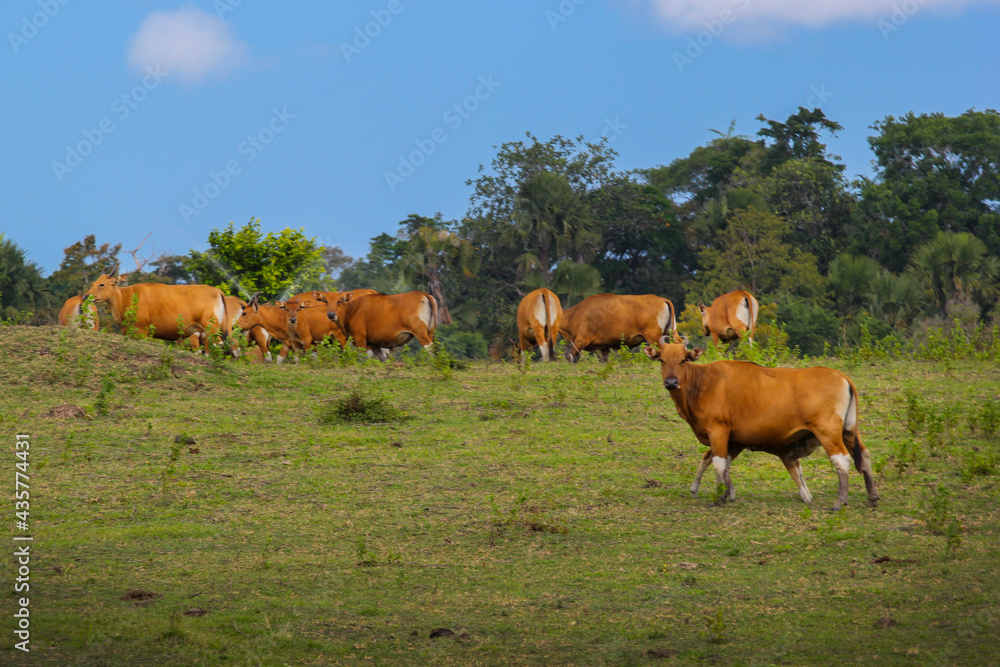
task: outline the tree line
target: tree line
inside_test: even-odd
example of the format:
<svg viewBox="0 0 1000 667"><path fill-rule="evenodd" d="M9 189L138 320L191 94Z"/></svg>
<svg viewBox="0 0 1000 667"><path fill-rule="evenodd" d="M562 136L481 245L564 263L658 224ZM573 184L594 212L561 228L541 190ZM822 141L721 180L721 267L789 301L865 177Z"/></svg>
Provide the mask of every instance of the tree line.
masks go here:
<svg viewBox="0 0 1000 667"><path fill-rule="evenodd" d="M971 110L954 118L938 113L883 118L872 125L873 175L849 179L839 158L822 141L843 129L820 109L801 108L782 122L760 116L755 136L736 134L733 124L684 157L647 169L623 170L616 167L617 154L606 140L593 142L556 136L544 141L532 135L497 146L494 158L466 182L472 191L466 215L460 220L414 214L399 223L397 233L374 236L365 257L350 258L338 247L324 247L299 228L262 234L259 219L211 231L207 250L140 261L129 282L200 282L243 296L259 291L272 300L305 290L371 288L390 293L420 289L432 293L440 304L440 335L472 356L484 355L487 343L510 340L520 297L539 286L549 287L568 307L595 293L658 294L672 299L687 323L696 321L694 304L743 286L764 305L762 313L788 334L788 344L810 354L820 354L826 345L849 345L861 335L906 337L935 322L957 319L970 323L995 321L1000 293L1000 112ZM13 241L0 237L0 317L12 318L29 311L38 322L50 321L65 297L81 293L122 249L89 236L66 249L61 267L46 279Z"/></svg>

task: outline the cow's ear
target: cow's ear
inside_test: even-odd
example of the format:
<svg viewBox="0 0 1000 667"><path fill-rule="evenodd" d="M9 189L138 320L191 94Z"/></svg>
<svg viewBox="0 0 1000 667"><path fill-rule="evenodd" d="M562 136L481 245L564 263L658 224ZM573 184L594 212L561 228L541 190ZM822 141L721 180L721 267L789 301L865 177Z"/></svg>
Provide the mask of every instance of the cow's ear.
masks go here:
<svg viewBox="0 0 1000 667"><path fill-rule="evenodd" d="M697 305L699 310L699 311L703 312L707 309L706 308L703 302L699 301Z"/></svg>
<svg viewBox="0 0 1000 667"><path fill-rule="evenodd" d="M643 351L650 359L655 360L659 360L659 351L652 347L647 345L643 347Z"/></svg>
<svg viewBox="0 0 1000 667"><path fill-rule="evenodd" d="M319 292L314 292L313 295L314 299L318 301L323 303L327 303L327 301L326 297L323 293Z"/></svg>
<svg viewBox="0 0 1000 667"><path fill-rule="evenodd" d="M127 274L121 274L123 275L119 275L115 282L119 285L127 285L128 279L128 278Z"/></svg>
<svg viewBox="0 0 1000 667"><path fill-rule="evenodd" d="M688 361L696 361L702 354L705 351L701 348L696 347L691 350L687 351L686 357Z"/></svg>

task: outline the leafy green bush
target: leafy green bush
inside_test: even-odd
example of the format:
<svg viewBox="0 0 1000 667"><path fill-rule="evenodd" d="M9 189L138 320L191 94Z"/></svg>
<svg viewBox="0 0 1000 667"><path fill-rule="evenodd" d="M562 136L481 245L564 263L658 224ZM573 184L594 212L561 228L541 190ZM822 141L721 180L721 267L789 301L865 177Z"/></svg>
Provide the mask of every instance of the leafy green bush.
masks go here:
<svg viewBox="0 0 1000 667"><path fill-rule="evenodd" d="M487 341L481 333L464 330L458 324L440 325L435 332L435 342L437 346L442 347L448 351L450 355L456 359L487 359L489 355Z"/></svg>
<svg viewBox="0 0 1000 667"><path fill-rule="evenodd" d="M792 348L798 348L802 354L816 356L823 353L826 343L835 344L839 339L840 320L830 309L815 305L800 298L788 298L778 304L777 321L788 336L787 345Z"/></svg>
<svg viewBox="0 0 1000 667"><path fill-rule="evenodd" d="M358 390L354 390L348 396L325 403L320 409L319 420L321 424L370 423L384 423L405 421L411 418L406 412L402 412L388 402L386 398L379 396L367 398Z"/></svg>

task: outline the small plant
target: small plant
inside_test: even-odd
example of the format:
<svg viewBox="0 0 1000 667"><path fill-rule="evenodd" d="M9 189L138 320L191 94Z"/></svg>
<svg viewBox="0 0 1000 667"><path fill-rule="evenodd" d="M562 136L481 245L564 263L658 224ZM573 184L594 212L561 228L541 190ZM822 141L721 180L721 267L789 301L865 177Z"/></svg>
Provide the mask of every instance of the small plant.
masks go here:
<svg viewBox="0 0 1000 667"><path fill-rule="evenodd" d="M74 374L74 383L76 387L81 387L85 385L87 380L93 375L93 358L91 352L80 355L77 359Z"/></svg>
<svg viewBox="0 0 1000 667"><path fill-rule="evenodd" d="M411 418L408 414L397 409L384 397L367 398L358 390L354 390L348 396L325 403L320 410L319 420L321 424L370 423L384 423L405 421Z"/></svg>
<svg viewBox="0 0 1000 667"><path fill-rule="evenodd" d="M726 642L725 634L726 628L722 610L718 609L715 614L706 617L706 631L704 634L705 639L711 643L718 644Z"/></svg>
<svg viewBox="0 0 1000 667"><path fill-rule="evenodd" d="M921 399L919 394L908 389L905 393L905 402L906 424L907 428L913 436L919 434L927 420L928 412Z"/></svg>
<svg viewBox="0 0 1000 667"><path fill-rule="evenodd" d="M176 470L176 463L179 459L182 447L186 445L186 439L178 437L174 441L170 447L167 465L161 475L161 494L166 495L169 483L174 479Z"/></svg>
<svg viewBox="0 0 1000 667"><path fill-rule="evenodd" d="M933 491L929 499L925 499L924 504L928 506L924 514L924 521L929 531L933 534L942 536L946 539L945 551L947 557L951 557L961 544L961 535L963 531L962 523L953 513L951 505L951 491L940 483Z"/></svg>
<svg viewBox="0 0 1000 667"><path fill-rule="evenodd" d="M94 406L94 412L100 416L107 416L111 397L116 387L115 381L116 379L114 372L110 372L102 379L99 391L95 399Z"/></svg>
<svg viewBox="0 0 1000 667"><path fill-rule="evenodd" d="M984 455L976 451L971 451L966 458L965 462L965 466L961 472L961 477L964 483L968 483L978 476L987 476L995 474L997 465L997 456L994 454Z"/></svg>
<svg viewBox="0 0 1000 667"><path fill-rule="evenodd" d="M137 339L143 338L143 334L137 326L138 294L133 294L130 304L126 309L123 315L121 325L123 334L128 338Z"/></svg>
<svg viewBox="0 0 1000 667"><path fill-rule="evenodd" d="M370 552L368 548L367 543L364 537L359 537L355 544L356 552L358 560L355 566L362 567L373 567L379 563Z"/></svg>
<svg viewBox="0 0 1000 667"><path fill-rule="evenodd" d="M994 438L1000 430L1000 402L995 398L988 398L979 408L977 411L972 413L968 418L970 427L973 431L979 431L986 438Z"/></svg>
<svg viewBox="0 0 1000 667"><path fill-rule="evenodd" d="M146 379L151 380L160 380L165 379L171 376L173 372L173 364L174 360L172 351L166 350L161 354L157 363L146 372Z"/></svg>
<svg viewBox="0 0 1000 667"><path fill-rule="evenodd" d="M457 363L443 346L436 345L434 354L432 356L432 367L435 374L439 376L442 380L447 380L451 378L453 374L453 368L458 367Z"/></svg>

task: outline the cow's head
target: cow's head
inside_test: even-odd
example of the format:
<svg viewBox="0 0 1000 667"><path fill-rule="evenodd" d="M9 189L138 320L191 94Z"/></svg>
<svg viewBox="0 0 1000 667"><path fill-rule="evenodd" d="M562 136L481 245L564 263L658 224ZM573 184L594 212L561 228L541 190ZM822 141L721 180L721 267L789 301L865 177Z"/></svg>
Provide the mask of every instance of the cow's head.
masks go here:
<svg viewBox="0 0 1000 667"><path fill-rule="evenodd" d="M681 367L685 364L697 360L705 350L698 348L688 350L685 345L670 343L666 337L661 337L659 351L648 346L643 349L646 355L652 359L660 361L664 387L669 391L677 390L680 386Z"/></svg>
<svg viewBox="0 0 1000 667"><path fill-rule="evenodd" d="M711 335L711 332L709 328L709 324L710 306L705 306L700 300L698 303L698 309L700 313L705 336Z"/></svg>
<svg viewBox="0 0 1000 667"><path fill-rule="evenodd" d="M121 275L116 278L112 274L104 273L94 282L92 286L83 296L85 298L90 297L96 303L108 301L115 293L118 288L127 284L127 275Z"/></svg>
<svg viewBox="0 0 1000 667"><path fill-rule="evenodd" d="M299 312L311 303L307 300L293 299L283 303L281 307L287 312L287 322L292 325L296 325L299 317Z"/></svg>

